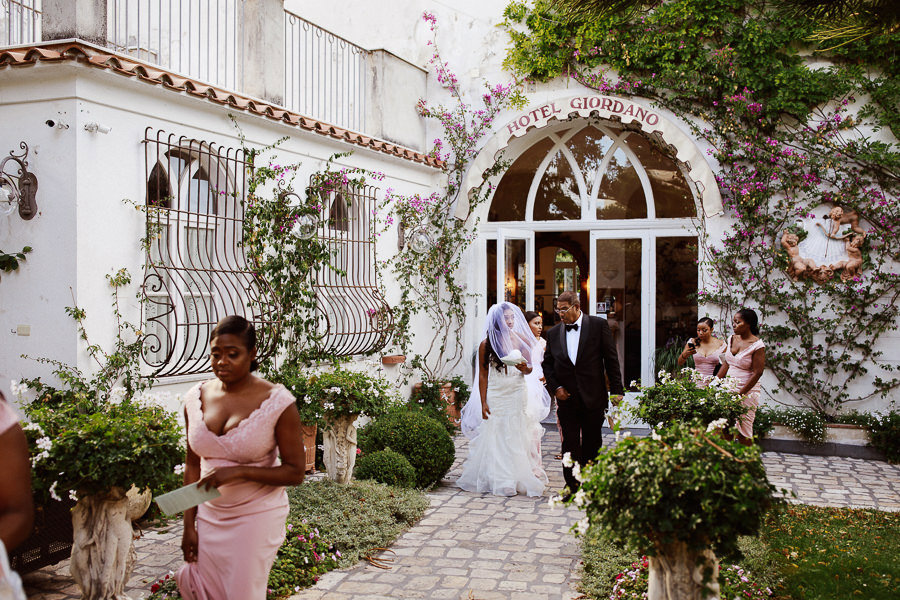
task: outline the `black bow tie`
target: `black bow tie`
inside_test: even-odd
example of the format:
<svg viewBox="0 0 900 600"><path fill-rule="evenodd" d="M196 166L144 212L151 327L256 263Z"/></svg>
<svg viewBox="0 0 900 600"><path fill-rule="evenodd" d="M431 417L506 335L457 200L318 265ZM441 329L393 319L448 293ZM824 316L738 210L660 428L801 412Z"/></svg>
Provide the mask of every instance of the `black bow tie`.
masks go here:
<svg viewBox="0 0 900 600"><path fill-rule="evenodd" d="M579 329L579 325L577 323L573 324L565 324L566 331L576 331Z"/></svg>

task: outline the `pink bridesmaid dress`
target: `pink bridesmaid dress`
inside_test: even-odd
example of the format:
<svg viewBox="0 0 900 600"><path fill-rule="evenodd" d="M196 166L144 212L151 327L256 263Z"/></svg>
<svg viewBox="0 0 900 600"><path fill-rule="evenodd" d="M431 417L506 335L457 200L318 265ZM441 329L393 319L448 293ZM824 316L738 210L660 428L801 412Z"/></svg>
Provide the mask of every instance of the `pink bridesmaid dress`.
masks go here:
<svg viewBox="0 0 900 600"><path fill-rule="evenodd" d="M729 366L727 374L737 379L742 388L752 375L752 355L756 350L764 347L764 342L760 339L740 351L736 355L732 353L731 347L733 335L728 341L727 346L722 355L722 360L727 362ZM750 409L737 424L738 431L745 437L753 439L753 423L761 391L759 380L753 388L743 396L743 404Z"/></svg>
<svg viewBox="0 0 900 600"><path fill-rule="evenodd" d="M694 362L696 370L707 380L711 379L714 375L715 368L719 363L720 355L726 350L727 346L724 341L721 346L706 356L700 354L698 348L698 353L693 355Z"/></svg>
<svg viewBox="0 0 900 600"><path fill-rule="evenodd" d="M285 488L247 481L224 484L218 488L222 496L199 505L197 513L198 545L198 559L179 568L175 577L184 600L265 600L268 576L279 548L285 537L285 526L289 505ZM275 426L284 409L296 400L283 385L276 385L266 400L236 427L219 436L211 432L204 423L201 401L202 383L187 392L185 403L189 420L188 437L192 448L201 458L201 478L213 468L240 465L248 466L273 467L279 464L275 434Z"/></svg>

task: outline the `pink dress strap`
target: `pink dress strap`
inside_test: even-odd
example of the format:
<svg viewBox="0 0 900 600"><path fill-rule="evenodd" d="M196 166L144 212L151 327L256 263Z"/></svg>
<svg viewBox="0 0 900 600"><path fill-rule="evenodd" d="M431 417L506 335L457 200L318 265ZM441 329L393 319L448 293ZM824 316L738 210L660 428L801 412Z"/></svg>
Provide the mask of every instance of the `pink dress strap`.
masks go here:
<svg viewBox="0 0 900 600"><path fill-rule="evenodd" d="M5 433L14 426L19 423L19 418L13 410L11 406L9 406L5 400L0 399L0 434Z"/></svg>

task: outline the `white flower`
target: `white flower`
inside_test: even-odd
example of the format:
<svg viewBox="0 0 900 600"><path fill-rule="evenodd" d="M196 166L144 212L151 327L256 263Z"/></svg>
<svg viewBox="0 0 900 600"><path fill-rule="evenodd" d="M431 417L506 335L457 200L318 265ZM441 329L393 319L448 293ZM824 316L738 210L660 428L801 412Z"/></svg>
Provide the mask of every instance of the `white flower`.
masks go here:
<svg viewBox="0 0 900 600"><path fill-rule="evenodd" d="M183 463L174 467L174 470L173 470L175 474L181 475L184 473L185 469L185 464Z"/></svg>
<svg viewBox="0 0 900 600"><path fill-rule="evenodd" d="M629 431L625 431L622 436L623 439L630 437L633 434Z"/></svg>
<svg viewBox="0 0 900 600"><path fill-rule="evenodd" d="M570 452L566 452L563 456L562 461L563 466L566 467L572 467L574 463Z"/></svg>
<svg viewBox="0 0 900 600"><path fill-rule="evenodd" d="M335 394L339 394L343 391L342 390L339 386L334 386L329 388L325 391L327 392Z"/></svg>
<svg viewBox="0 0 900 600"><path fill-rule="evenodd" d="M307 396L305 395L303 399L306 404L310 404L311 403L311 399Z"/></svg>
<svg viewBox="0 0 900 600"><path fill-rule="evenodd" d="M29 388L19 380L11 380L10 388L13 395L20 400L23 399Z"/></svg>
<svg viewBox="0 0 900 600"><path fill-rule="evenodd" d="M573 497L574 504L580 508L586 504L588 498L586 494L583 489L579 489Z"/></svg>
<svg viewBox="0 0 900 600"><path fill-rule="evenodd" d="M651 438L656 441L660 441L663 439L662 438L656 431L652 431L651 434Z"/></svg>
<svg viewBox="0 0 900 600"><path fill-rule="evenodd" d="M37 466L39 462L49 457L49 451L45 450L41 452L34 455L31 460L33 468Z"/></svg>
<svg viewBox="0 0 900 600"><path fill-rule="evenodd" d="M127 395L127 390L123 387L119 386L114 388L110 391L109 398L109 402L113 404L119 404L125 399ZM137 395L139 396L143 396L143 391Z"/></svg>
<svg viewBox="0 0 900 600"><path fill-rule="evenodd" d="M639 387L639 381L637 380L632 380L630 383L629 387L630 387L634 388Z"/></svg>
<svg viewBox="0 0 900 600"><path fill-rule="evenodd" d="M23 431L32 431L36 432L40 436L44 436L44 431L38 423L34 422L27 422L23 427Z"/></svg>
<svg viewBox="0 0 900 600"><path fill-rule="evenodd" d="M68 494L69 498L73 501L77 502L78 500L77 494L74 490L70 490Z"/></svg>
<svg viewBox="0 0 900 600"><path fill-rule="evenodd" d="M552 510L563 506L564 504L560 495L556 495L549 498L548 503Z"/></svg>
<svg viewBox="0 0 900 600"><path fill-rule="evenodd" d="M334 410L335 406L334 403L330 402L325 402L322 407L326 410Z"/></svg>
<svg viewBox="0 0 900 600"><path fill-rule="evenodd" d="M707 434L718 429L724 429L728 425L728 421L723 418L710 422L706 430Z"/></svg>
<svg viewBox="0 0 900 600"><path fill-rule="evenodd" d="M52 440L48 437L42 437L37 439L35 443L37 447L42 450L47 451L51 450L53 445Z"/></svg>
<svg viewBox="0 0 900 600"><path fill-rule="evenodd" d="M587 517L586 517L576 522L574 526L578 535L583 535L587 532L589 524Z"/></svg>
<svg viewBox="0 0 900 600"><path fill-rule="evenodd" d="M581 468L580 464L576 462L572 468L572 473L574 478L579 482L583 482L584 480L581 472Z"/></svg>
<svg viewBox="0 0 900 600"><path fill-rule="evenodd" d="M54 500L61 501L61 498L57 495L56 488L58 484L59 483L55 480L49 489L49 493L50 495Z"/></svg>
<svg viewBox="0 0 900 600"><path fill-rule="evenodd" d="M420 398L419 400L418 398L418 403L423 404L425 402L424 398Z"/></svg>

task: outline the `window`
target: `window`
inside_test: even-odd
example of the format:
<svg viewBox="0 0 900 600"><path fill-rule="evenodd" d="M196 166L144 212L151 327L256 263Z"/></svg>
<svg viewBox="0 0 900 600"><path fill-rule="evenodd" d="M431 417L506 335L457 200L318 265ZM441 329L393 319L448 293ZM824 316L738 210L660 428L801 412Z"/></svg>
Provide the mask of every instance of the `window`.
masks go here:
<svg viewBox="0 0 900 600"><path fill-rule="evenodd" d="M375 189L369 186L342 185L336 189L323 192L327 197L322 204L329 207L317 234L328 247L332 265L324 265L315 272L315 286L318 320L318 347L323 353L341 356L374 352L383 348L389 342L392 323L391 311L378 289L375 256L375 224L371 216L376 207Z"/></svg>
<svg viewBox="0 0 900 600"><path fill-rule="evenodd" d="M272 354L274 344L264 334L272 325L271 318L276 312L267 286L248 269L242 250L243 229L242 210L247 166L240 151L157 131L153 136L149 130L145 138L147 167L146 204L147 216L146 265L143 283L145 342L143 358L161 376L201 373L209 370L208 347L210 331L222 317L234 314L243 316L258 325L260 358Z"/></svg>
<svg viewBox="0 0 900 600"><path fill-rule="evenodd" d="M574 128L570 125L548 134L533 144L514 161L499 183L489 211L488 221L500 222L508 221L611 220L657 218L682 218L696 215L694 195L681 169L673 158L642 134L624 129L618 124L597 122Z"/></svg>

